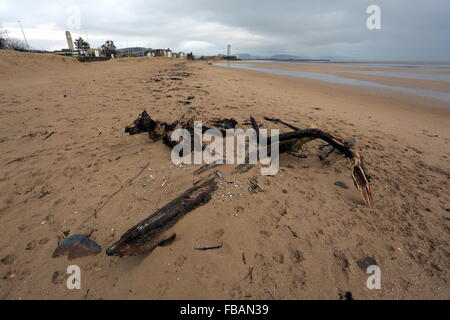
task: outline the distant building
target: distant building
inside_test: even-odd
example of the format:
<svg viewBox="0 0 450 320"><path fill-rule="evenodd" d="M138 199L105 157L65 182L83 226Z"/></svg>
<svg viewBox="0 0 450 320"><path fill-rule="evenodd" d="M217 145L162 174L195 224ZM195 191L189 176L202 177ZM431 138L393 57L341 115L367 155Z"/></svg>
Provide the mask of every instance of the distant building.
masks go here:
<svg viewBox="0 0 450 320"><path fill-rule="evenodd" d="M152 50L152 55L155 57L167 57L171 58L172 56L173 55L171 50L169 49L156 49Z"/></svg>
<svg viewBox="0 0 450 320"><path fill-rule="evenodd" d="M181 59L185 59L187 58L187 54L183 52L180 52L175 54L175 58Z"/></svg>
<svg viewBox="0 0 450 320"><path fill-rule="evenodd" d="M240 60L240 59L239 55L226 55L228 56L223 55L219 55L221 59L228 60L236 61Z"/></svg>
<svg viewBox="0 0 450 320"><path fill-rule="evenodd" d="M90 48L85 50L85 55L88 56L95 57L93 56L98 57L100 56L100 49Z"/></svg>
<svg viewBox="0 0 450 320"><path fill-rule="evenodd" d="M54 54L66 56L79 56L79 51L77 50L75 50L73 40L72 42L72 37L69 31L66 31L65 34L66 39L68 46L67 50L66 48L59 50L53 51Z"/></svg>
<svg viewBox="0 0 450 320"><path fill-rule="evenodd" d="M127 48L117 49L117 55L120 56L127 56L142 57L146 56L149 51L149 49L144 47L131 47Z"/></svg>
<svg viewBox="0 0 450 320"><path fill-rule="evenodd" d="M55 54L65 56L79 56L79 51L72 51L69 49L61 49L63 50L57 50L52 52Z"/></svg>
<svg viewBox="0 0 450 320"><path fill-rule="evenodd" d="M73 52L75 51L74 45L71 34L69 31L66 31L65 33L67 42L68 44L68 49Z"/></svg>
<svg viewBox="0 0 450 320"><path fill-rule="evenodd" d="M201 60L205 60L209 61L207 60L218 61L224 59L225 55L217 55L213 56L202 56L198 59Z"/></svg>
<svg viewBox="0 0 450 320"><path fill-rule="evenodd" d="M123 48L117 50L117 57L129 56L140 57L165 57L169 58L188 59L188 53L180 52L176 53L171 51L173 50L169 49L155 49L139 47L133 47L131 48Z"/></svg>

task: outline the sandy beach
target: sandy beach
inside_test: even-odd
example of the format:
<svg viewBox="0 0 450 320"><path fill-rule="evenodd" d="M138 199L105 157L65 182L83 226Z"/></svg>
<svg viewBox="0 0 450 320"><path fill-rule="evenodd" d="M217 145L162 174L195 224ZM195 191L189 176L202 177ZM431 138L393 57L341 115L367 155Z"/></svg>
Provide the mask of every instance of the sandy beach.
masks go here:
<svg viewBox="0 0 450 320"><path fill-rule="evenodd" d="M383 89L343 85L315 80L217 66L204 61L189 61L159 58L128 58L92 63L80 63L74 59L53 55L0 51L0 299L344 299L350 295L355 299L450 299L449 273L450 213L449 176L450 102ZM252 114L264 128L279 128L283 133L290 130L281 125L265 121L264 116L279 118L301 128L313 125L342 139L355 139L357 149L364 156L373 189L374 208L366 208L352 182L350 160L335 154L327 165L318 158L320 141L313 141L304 147L301 157L285 154L280 157L280 170L276 176L261 176L258 167L239 174L231 164L220 167L223 177L211 202L186 215L174 228L176 241L143 257L106 257L105 250L129 228L192 186L201 176L192 175L199 165L175 165L171 162L170 149L160 142L151 142L146 134L130 136L123 131L144 109L155 119L171 122L187 111L195 113L200 120L229 117L238 120L238 127L249 128L248 119ZM77 234L89 231L91 238L103 248L101 254L69 261L66 257L52 258L61 231ZM340 73L344 76L414 89L450 92L450 82ZM366 286L367 274L357 263L368 257L375 259L381 270L382 290L369 290ZM265 64L265 67L334 74L338 71L355 71L354 67L317 66ZM67 290L67 267L74 264L81 268L81 290ZM193 248L222 245L218 250L200 251ZM256 180L261 190L250 192L251 182Z"/></svg>

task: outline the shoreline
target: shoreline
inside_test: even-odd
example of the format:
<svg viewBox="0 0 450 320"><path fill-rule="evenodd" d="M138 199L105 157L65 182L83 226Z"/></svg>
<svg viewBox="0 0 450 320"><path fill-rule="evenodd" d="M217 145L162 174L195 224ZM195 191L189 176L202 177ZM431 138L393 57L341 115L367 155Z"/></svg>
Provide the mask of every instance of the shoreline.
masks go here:
<svg viewBox="0 0 450 320"><path fill-rule="evenodd" d="M407 72L404 70L401 72L385 68L381 72L377 71L373 68L331 67L325 65L307 66L302 64L292 65L287 64L280 66L280 64L262 63L255 64L237 63L218 63L217 66L223 67L254 71L297 78L304 78L317 81L339 84L345 86L363 87L367 89L372 88L428 98L441 101L441 103L445 103L444 108L449 108L450 104L450 72L432 73L420 73ZM448 77L448 80L422 79L420 77L428 76L431 77ZM363 72L373 72L376 74L366 74ZM415 75L420 78L411 78ZM402 77L402 72L407 76Z"/></svg>
<svg viewBox="0 0 450 320"><path fill-rule="evenodd" d="M440 131L448 134L450 132L446 127L446 122L450 114L447 103L439 100L391 91L387 92L378 88L370 88L359 86L344 85L326 82L318 80L303 78L282 75L268 74L252 70L230 69L226 69L218 72L232 76L235 70L237 76L244 74L248 76L248 81L258 81L258 86L263 86L264 82L270 81L286 92L288 89L291 96L295 95L297 90L301 89L298 96L303 98L303 88L311 95L305 94L306 101L312 105L316 103L330 103L331 98L337 99L337 103L331 103L338 105L343 108L341 112L347 112L351 111L360 113L367 112L367 116L379 116L381 121L383 115L390 112L396 117L403 119L408 122L416 120L418 125L422 121L429 121L438 125ZM337 115L339 110L335 108L332 110L325 110L333 112ZM417 119L417 112L425 118ZM385 125L390 126L392 121L387 121ZM344 106L345 101L349 103L349 106ZM371 109L370 105L375 105L376 108ZM396 109L392 109L392 105L395 105ZM399 121L394 125L402 124ZM261 93L265 90L259 90ZM269 89L270 85L265 88ZM361 117L360 120L365 121Z"/></svg>

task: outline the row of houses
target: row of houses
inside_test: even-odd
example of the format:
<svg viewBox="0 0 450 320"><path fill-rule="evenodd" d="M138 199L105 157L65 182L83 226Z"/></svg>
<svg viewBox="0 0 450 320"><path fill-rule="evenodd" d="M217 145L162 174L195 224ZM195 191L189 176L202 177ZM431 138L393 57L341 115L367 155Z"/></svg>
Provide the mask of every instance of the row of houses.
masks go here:
<svg viewBox="0 0 450 320"><path fill-rule="evenodd" d="M156 57L161 57L176 58L185 59L187 58L187 54L183 52L180 52L176 53L169 49L156 49L147 54L149 55L147 56Z"/></svg>
<svg viewBox="0 0 450 320"><path fill-rule="evenodd" d="M155 49L140 47L132 47L130 48L125 48L117 50L118 57L122 56L149 57L162 57L173 58L186 59L189 55L183 52L177 52L179 53L174 52L170 49Z"/></svg>
<svg viewBox="0 0 450 320"><path fill-rule="evenodd" d="M68 46L68 49L65 49L54 51L55 54L67 56L84 57L90 57L101 58L105 57L109 58L132 57L163 57L185 59L193 59L194 57L192 53L187 54L183 52L174 52L170 49L156 49L141 47L132 47L117 49L113 42L114 41L107 41L100 49L90 48L89 43L85 42L81 37L77 40L80 47L84 49L75 49L74 43L70 32L66 30L65 34Z"/></svg>

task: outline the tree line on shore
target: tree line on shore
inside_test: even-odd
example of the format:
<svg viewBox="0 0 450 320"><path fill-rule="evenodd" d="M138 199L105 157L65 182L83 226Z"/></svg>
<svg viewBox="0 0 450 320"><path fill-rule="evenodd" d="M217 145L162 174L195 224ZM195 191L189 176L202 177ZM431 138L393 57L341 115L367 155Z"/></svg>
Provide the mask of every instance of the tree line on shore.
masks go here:
<svg viewBox="0 0 450 320"><path fill-rule="evenodd" d="M21 40L14 38L9 38L7 35L7 31L2 29L0 29L0 49L9 50L24 51L28 51L29 49L26 43L22 40Z"/></svg>

